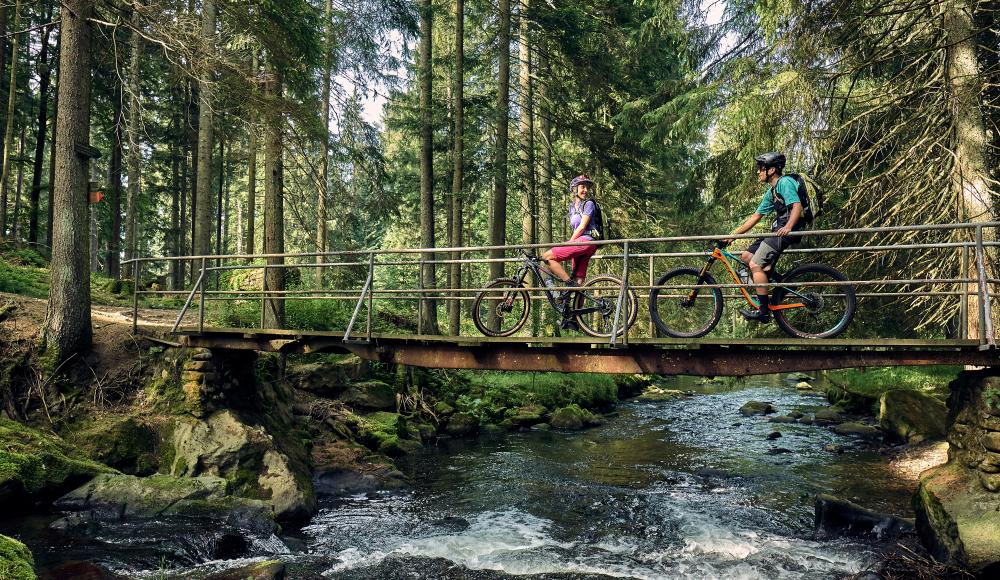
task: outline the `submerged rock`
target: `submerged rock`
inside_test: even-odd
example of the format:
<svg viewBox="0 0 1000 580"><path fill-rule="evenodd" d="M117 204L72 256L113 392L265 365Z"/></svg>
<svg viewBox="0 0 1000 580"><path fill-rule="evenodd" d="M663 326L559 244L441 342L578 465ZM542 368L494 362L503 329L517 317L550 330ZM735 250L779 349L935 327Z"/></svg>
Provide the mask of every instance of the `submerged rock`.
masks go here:
<svg viewBox="0 0 1000 580"><path fill-rule="evenodd" d="M843 421L842 415L838 410L831 408L817 410L814 416L813 421L816 423L839 423Z"/></svg>
<svg viewBox="0 0 1000 580"><path fill-rule="evenodd" d="M793 417L790 414L785 416L778 416L770 417L767 421L774 423L793 423L797 422L797 418Z"/></svg>
<svg viewBox="0 0 1000 580"><path fill-rule="evenodd" d="M270 560L220 572L206 576L203 580L283 580L286 576L285 564L277 560Z"/></svg>
<svg viewBox="0 0 1000 580"><path fill-rule="evenodd" d="M913 530L913 521L886 514L878 513L848 501L824 494L818 494L815 500L815 510L814 533L821 538L841 536L863 536L872 535L879 539L891 538Z"/></svg>
<svg viewBox="0 0 1000 580"><path fill-rule="evenodd" d="M776 410L769 402L753 401L749 401L740 408L740 413L745 416L762 415L770 414L776 412Z"/></svg>
<svg viewBox="0 0 1000 580"><path fill-rule="evenodd" d="M795 388L798 390L812 390L813 388L811 384L805 381L801 381L797 383L796 382Z"/></svg>
<svg viewBox="0 0 1000 580"><path fill-rule="evenodd" d="M672 389L665 389L655 385L647 387L639 396L638 399L645 401L667 401L683 397L686 395L683 391Z"/></svg>
<svg viewBox="0 0 1000 580"><path fill-rule="evenodd" d="M857 422L846 422L830 427L832 431L841 435L848 435L859 436L866 439L877 439L881 437L882 433L880 429L872 426Z"/></svg>
<svg viewBox="0 0 1000 580"><path fill-rule="evenodd" d="M883 393L879 401L879 423L890 437L898 441L907 442L918 438L922 440L943 438L946 434L947 407L943 403L932 397L916 391L897 389Z"/></svg>
<svg viewBox="0 0 1000 580"><path fill-rule="evenodd" d="M0 534L0 578L7 580L35 580L34 563L31 551L22 543L9 537Z"/></svg>

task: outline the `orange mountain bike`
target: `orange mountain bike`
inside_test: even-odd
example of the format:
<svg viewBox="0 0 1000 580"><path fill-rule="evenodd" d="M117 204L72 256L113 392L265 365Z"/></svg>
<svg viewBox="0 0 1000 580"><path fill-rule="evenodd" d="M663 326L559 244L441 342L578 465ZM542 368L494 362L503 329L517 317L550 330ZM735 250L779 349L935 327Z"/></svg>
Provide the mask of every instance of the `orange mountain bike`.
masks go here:
<svg viewBox="0 0 1000 580"><path fill-rule="evenodd" d="M746 302L756 310L758 306L749 269L739 258L723 249L728 245L718 241L713 247L703 268L683 267L669 271L659 279L650 293L649 302L650 317L662 335L679 338L696 338L706 335L715 328L721 318L723 309L723 293L709 270L718 261L723 263ZM771 288L769 307L778 326L789 335L799 338L831 338L843 333L853 318L857 306L854 286L841 284L849 279L835 268L821 264L811 263L798 266L784 275L769 271L769 281L785 285Z"/></svg>

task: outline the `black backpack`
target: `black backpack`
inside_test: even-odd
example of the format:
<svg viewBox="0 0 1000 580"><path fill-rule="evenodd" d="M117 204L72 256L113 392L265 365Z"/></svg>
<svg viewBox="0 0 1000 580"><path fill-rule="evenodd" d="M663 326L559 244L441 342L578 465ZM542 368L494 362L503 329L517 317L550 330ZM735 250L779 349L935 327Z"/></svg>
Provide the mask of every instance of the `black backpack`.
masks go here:
<svg viewBox="0 0 1000 580"><path fill-rule="evenodd" d="M796 181L798 187L797 192L799 198L802 205L802 211L801 215L804 223L807 227L811 225L822 209L822 191L817 187L817 200L819 204L818 208L814 211L812 207L809 191L806 181L800 174L794 173L790 173L785 175L792 178ZM775 188L775 192L777 195L777 189Z"/></svg>
<svg viewBox="0 0 1000 580"><path fill-rule="evenodd" d="M590 224L592 229L597 231L598 235L593 235L595 232L585 233L596 239L607 240L614 239L612 235L612 220L610 215L606 215L599 203L595 200L589 200L594 202L594 211L592 215Z"/></svg>

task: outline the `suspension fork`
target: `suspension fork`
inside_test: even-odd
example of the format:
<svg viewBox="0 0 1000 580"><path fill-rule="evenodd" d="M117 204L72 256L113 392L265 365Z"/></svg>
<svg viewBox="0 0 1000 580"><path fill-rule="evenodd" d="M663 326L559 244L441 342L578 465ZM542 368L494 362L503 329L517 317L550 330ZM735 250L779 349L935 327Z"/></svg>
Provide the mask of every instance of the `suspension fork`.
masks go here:
<svg viewBox="0 0 1000 580"><path fill-rule="evenodd" d="M699 273L697 283L700 284L704 282L706 274L708 273L713 265L721 256L718 249L715 249L711 255L710 255L705 264ZM685 303L689 304L694 302L700 290L699 288L692 288L689 292L687 298L685 299Z"/></svg>

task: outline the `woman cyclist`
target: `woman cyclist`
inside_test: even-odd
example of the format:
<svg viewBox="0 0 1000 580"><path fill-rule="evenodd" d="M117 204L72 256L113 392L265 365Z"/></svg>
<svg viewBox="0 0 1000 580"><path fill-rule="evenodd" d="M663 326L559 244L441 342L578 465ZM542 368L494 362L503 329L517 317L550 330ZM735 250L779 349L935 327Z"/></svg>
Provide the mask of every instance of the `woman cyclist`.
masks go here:
<svg viewBox="0 0 1000 580"><path fill-rule="evenodd" d="M572 179L569 189L572 196L568 206L568 219L573 232L568 241L573 242L592 241L601 237L595 214L599 211L594 200L588 198L593 192L594 182L584 173ZM567 286L577 286L583 283L591 258L598 249L595 245L555 246L542 255L552 273ZM564 315L568 312L567 303L569 292L565 290L560 297L560 303ZM565 260L572 260L571 268L572 276L566 272L560 262ZM565 318L561 324L562 328L570 328L575 325L571 320Z"/></svg>

